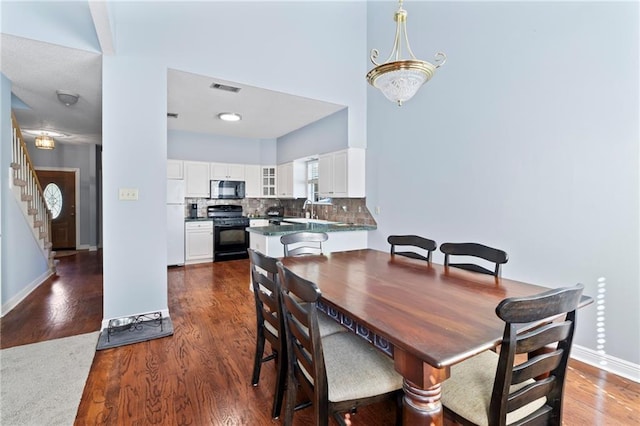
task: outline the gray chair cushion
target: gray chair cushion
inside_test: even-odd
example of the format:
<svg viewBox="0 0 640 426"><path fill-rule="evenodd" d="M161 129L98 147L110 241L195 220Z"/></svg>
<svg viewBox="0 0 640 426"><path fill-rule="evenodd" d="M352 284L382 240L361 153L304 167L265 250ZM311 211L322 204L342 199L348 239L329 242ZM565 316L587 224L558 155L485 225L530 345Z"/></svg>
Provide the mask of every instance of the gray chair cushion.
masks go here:
<svg viewBox="0 0 640 426"><path fill-rule="evenodd" d="M328 399L332 402L336 402L363 398L391 392L402 388L403 377L395 371L393 361L361 338L351 333L336 333L323 338L322 342L328 386Z"/></svg>
<svg viewBox="0 0 640 426"><path fill-rule="evenodd" d="M328 336L335 333L348 331L341 325L336 321L324 313L318 310L318 324L320 332L321 337Z"/></svg>
<svg viewBox="0 0 640 426"><path fill-rule="evenodd" d="M498 363L499 355L492 351L486 351L451 367L451 377L442 383L442 394L441 403L450 410L479 426L488 426L488 416L494 381ZM507 414L506 423L510 424L531 414L546 403L546 398L542 397L512 412ZM512 392L534 381L530 380L517 385L512 386Z"/></svg>

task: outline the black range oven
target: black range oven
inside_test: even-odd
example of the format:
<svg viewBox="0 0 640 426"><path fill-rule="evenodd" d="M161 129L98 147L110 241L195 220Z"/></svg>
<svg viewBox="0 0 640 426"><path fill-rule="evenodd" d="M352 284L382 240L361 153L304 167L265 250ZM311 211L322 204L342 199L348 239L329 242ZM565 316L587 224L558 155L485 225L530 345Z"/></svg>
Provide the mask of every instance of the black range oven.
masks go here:
<svg viewBox="0 0 640 426"><path fill-rule="evenodd" d="M213 219L214 231L213 247L214 255L214 261L220 261L236 259L248 258L249 234L246 229L249 225L249 218L242 216L242 206L238 205L215 205L207 207L207 216Z"/></svg>

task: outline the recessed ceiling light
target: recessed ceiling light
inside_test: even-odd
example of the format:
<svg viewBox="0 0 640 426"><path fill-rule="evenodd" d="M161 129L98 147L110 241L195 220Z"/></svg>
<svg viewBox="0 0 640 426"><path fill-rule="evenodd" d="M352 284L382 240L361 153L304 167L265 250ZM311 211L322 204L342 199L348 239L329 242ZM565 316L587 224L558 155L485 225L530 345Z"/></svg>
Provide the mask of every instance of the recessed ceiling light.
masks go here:
<svg viewBox="0 0 640 426"><path fill-rule="evenodd" d="M235 121L239 121L242 119L241 114L228 112L218 113L218 118L224 121L235 122Z"/></svg>

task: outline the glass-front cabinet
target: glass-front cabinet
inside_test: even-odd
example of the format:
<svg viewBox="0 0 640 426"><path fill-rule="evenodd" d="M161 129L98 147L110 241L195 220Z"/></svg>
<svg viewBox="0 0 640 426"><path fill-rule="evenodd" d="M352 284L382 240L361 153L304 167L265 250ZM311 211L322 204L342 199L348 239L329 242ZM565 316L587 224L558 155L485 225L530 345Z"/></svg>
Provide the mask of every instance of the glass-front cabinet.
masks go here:
<svg viewBox="0 0 640 426"><path fill-rule="evenodd" d="M276 166L262 166L262 196L268 198L272 198L276 197L277 193L276 178Z"/></svg>

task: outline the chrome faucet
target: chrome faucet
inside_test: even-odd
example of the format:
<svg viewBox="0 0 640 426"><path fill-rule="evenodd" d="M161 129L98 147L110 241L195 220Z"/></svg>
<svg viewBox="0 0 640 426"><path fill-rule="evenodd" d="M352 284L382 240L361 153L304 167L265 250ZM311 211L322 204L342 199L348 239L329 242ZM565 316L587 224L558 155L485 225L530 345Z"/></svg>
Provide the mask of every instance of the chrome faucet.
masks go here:
<svg viewBox="0 0 640 426"><path fill-rule="evenodd" d="M312 205L311 206L310 218L314 218L313 212L314 204L311 199L306 199L303 205L303 206L302 210L305 211L308 204Z"/></svg>

